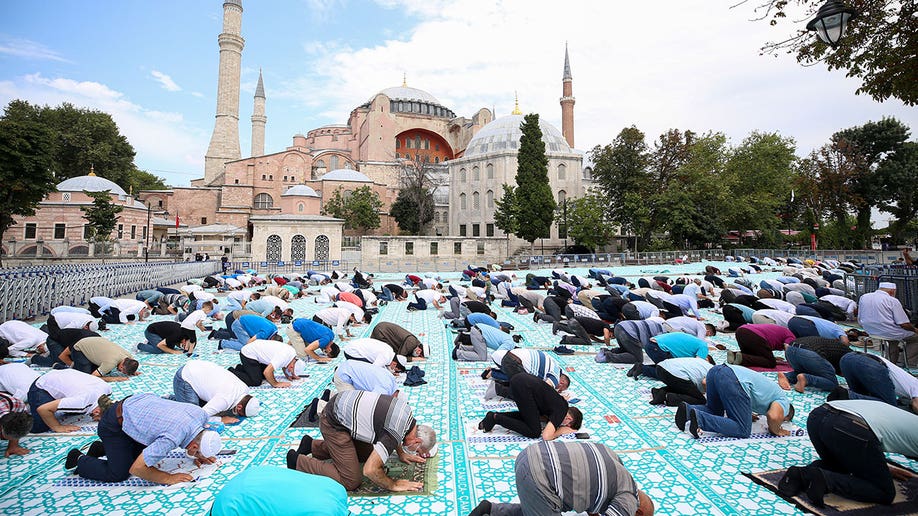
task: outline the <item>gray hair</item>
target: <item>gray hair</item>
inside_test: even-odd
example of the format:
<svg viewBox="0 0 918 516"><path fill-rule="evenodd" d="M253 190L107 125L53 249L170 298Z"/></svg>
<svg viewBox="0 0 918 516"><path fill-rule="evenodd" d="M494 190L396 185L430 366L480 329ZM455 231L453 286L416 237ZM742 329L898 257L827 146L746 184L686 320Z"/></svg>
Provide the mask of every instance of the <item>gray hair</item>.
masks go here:
<svg viewBox="0 0 918 516"><path fill-rule="evenodd" d="M417 425L417 435L421 442L421 446L424 450L429 451L435 446L437 441L436 433L429 425Z"/></svg>

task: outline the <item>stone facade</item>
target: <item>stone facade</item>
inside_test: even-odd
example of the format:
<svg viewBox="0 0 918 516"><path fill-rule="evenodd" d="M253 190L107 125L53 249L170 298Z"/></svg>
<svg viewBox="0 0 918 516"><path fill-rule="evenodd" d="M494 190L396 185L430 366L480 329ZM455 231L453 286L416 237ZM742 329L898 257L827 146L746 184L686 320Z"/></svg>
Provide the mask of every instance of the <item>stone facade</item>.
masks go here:
<svg viewBox="0 0 918 516"><path fill-rule="evenodd" d="M209 185L218 182L223 172L223 165L228 161L239 158L241 154L239 140L239 101L242 51L244 47L244 40L241 35L242 9L241 2L228 0L223 4L223 31L218 38L220 53L215 126L209 146L205 156L205 170L204 183Z"/></svg>
<svg viewBox="0 0 918 516"><path fill-rule="evenodd" d="M360 265L362 270L383 272L422 271L456 271L470 263L482 265L490 263L501 263L506 257L507 240L503 238L465 238L453 236L433 237L411 236L369 236L361 238Z"/></svg>
<svg viewBox="0 0 918 516"><path fill-rule="evenodd" d="M253 229L251 255L252 261L285 262L324 260L341 260L341 255L343 220L315 215L280 215L276 216L254 216L250 218Z"/></svg>

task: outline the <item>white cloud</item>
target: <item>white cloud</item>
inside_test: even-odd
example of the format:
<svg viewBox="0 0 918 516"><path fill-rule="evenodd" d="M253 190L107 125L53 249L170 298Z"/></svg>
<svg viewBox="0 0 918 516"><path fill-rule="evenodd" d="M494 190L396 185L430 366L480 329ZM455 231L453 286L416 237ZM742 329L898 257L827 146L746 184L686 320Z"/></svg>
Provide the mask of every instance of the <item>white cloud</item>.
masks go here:
<svg viewBox="0 0 918 516"><path fill-rule="evenodd" d="M790 55L760 56L760 48L767 40L781 40L803 26L796 21L806 16L789 17L776 28L750 20L757 16L750 4L731 9L727 5L697 0L675 4L667 2L567 2L563 8L544 2L474 0L463 2L420 0L377 0L378 4L419 18L418 24L395 38L367 48L352 48L336 41L304 42L304 61L288 68L310 72L279 81L271 97L318 111L314 125L345 122L350 111L380 89L400 84L405 71L408 85L430 92L459 115L469 116L482 107L495 107L499 117L512 111L514 91L518 91L523 112L537 112L560 128L560 105L564 42L569 40L574 92L577 148L585 149L610 142L623 127L636 124L651 141L668 128L723 131L736 143L753 130L778 131L797 140L801 155L827 141L834 131L892 114L912 126L918 126L915 112L895 100L880 104L866 96L853 94L860 82L819 66L803 68Z"/></svg>
<svg viewBox="0 0 918 516"><path fill-rule="evenodd" d="M30 40L13 38L0 42L0 54L4 54L17 57L36 60L48 60L71 63L57 52L39 43Z"/></svg>
<svg viewBox="0 0 918 516"><path fill-rule="evenodd" d="M181 91L183 89L176 84L170 76L156 70L152 70L151 75L156 81L160 83L163 88L164 89L171 92Z"/></svg>
<svg viewBox="0 0 918 516"><path fill-rule="evenodd" d="M162 111L148 108L130 101L124 94L98 82L80 81L63 78L48 78L36 73L0 82L0 103L5 105L12 99L22 99L37 104L57 106L66 101L76 106L99 110L110 114L121 131L136 150L138 165L166 178L171 184L186 184L189 178L203 175L203 154L202 149L206 148L208 136L186 122L182 113Z"/></svg>

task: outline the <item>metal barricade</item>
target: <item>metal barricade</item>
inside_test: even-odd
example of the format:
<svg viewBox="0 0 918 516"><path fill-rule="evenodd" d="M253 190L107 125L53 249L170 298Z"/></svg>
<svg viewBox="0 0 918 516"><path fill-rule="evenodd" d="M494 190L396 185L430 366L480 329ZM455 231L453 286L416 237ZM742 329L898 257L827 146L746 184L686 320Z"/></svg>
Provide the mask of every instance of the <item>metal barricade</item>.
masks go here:
<svg viewBox="0 0 918 516"><path fill-rule="evenodd" d="M896 284L896 297L906 309L913 311L918 309L918 266L904 266L883 265L870 267L852 274L846 274L845 284L847 294L857 301L861 295L877 290L880 282L891 282Z"/></svg>

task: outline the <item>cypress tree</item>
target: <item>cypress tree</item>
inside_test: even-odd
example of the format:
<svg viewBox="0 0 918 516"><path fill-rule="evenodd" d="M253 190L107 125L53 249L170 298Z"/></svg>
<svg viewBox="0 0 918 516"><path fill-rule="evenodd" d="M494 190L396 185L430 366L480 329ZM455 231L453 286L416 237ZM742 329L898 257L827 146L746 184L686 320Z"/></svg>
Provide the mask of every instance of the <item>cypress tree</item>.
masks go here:
<svg viewBox="0 0 918 516"><path fill-rule="evenodd" d="M540 127L538 114L527 114L521 126L522 133L517 160L517 171L515 179L517 186L514 197L517 217L517 229L515 235L529 242L531 247L536 239L548 237L556 208L548 177L548 161Z"/></svg>

